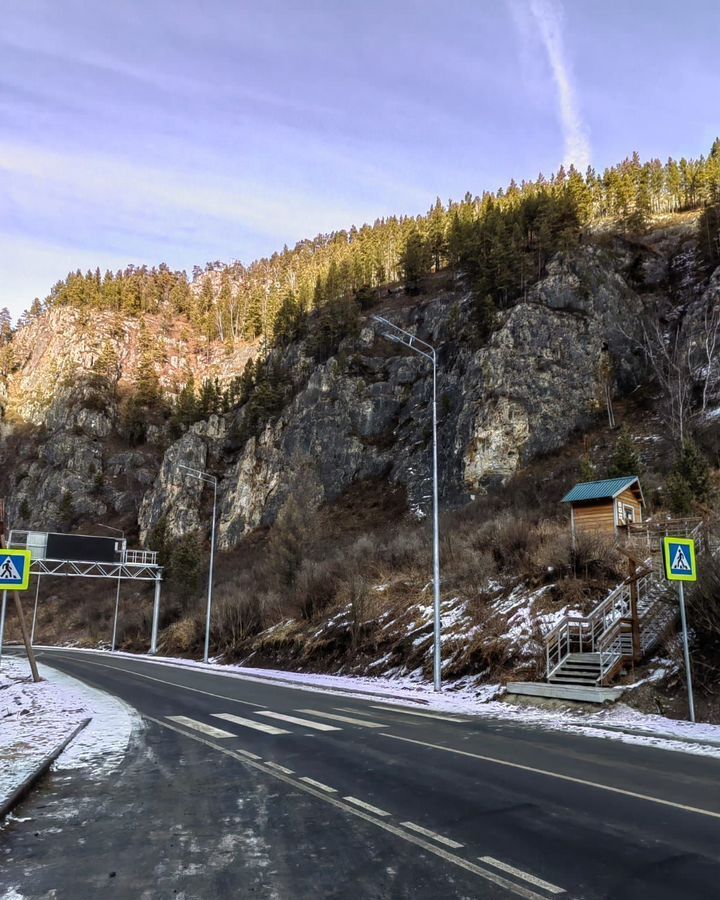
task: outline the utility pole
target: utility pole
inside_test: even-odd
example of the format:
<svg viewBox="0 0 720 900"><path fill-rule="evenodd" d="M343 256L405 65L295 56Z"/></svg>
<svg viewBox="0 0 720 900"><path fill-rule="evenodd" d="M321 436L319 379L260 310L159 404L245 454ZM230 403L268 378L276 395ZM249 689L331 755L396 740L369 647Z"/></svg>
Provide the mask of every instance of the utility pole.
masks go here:
<svg viewBox="0 0 720 900"><path fill-rule="evenodd" d="M211 534L210 563L209 569L207 599L205 639L203 660L206 664L209 659L209 651L211 620L214 563L215 547L216 514L217 492L217 477L202 471L179 464L178 468L184 470L190 476L212 485L213 489L213 504Z"/></svg>
<svg viewBox="0 0 720 900"><path fill-rule="evenodd" d="M377 322L384 328L390 330L382 332L382 336L391 341L401 344L431 362L432 368L432 429L433 435L432 448L433 492L433 564L434 608L434 649L433 672L434 690L438 692L442 690L441 645L440 555L439 520L439 495L437 421L437 353L433 346L381 316L371 316Z"/></svg>

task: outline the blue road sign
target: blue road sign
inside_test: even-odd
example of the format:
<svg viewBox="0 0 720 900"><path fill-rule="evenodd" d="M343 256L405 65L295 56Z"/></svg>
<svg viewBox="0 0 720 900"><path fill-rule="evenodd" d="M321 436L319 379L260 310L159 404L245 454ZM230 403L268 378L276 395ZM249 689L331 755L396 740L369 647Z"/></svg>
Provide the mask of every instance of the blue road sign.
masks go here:
<svg viewBox="0 0 720 900"><path fill-rule="evenodd" d="M26 550L11 550L4 548L0 548L0 590L26 590L29 584L31 561L31 552Z"/></svg>
<svg viewBox="0 0 720 900"><path fill-rule="evenodd" d="M664 559L666 576L669 581L697 581L697 570L694 540L681 538L667 537L664 540Z"/></svg>

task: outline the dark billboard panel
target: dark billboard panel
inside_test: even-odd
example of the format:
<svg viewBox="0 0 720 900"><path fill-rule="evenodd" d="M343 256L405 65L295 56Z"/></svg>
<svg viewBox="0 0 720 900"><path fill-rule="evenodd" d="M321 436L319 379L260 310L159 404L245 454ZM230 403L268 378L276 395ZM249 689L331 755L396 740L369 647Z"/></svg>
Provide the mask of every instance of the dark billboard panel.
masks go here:
<svg viewBox="0 0 720 900"><path fill-rule="evenodd" d="M106 537L48 533L47 542L46 558L56 560L63 560L112 563L120 560L120 553L118 547L122 544L114 538Z"/></svg>

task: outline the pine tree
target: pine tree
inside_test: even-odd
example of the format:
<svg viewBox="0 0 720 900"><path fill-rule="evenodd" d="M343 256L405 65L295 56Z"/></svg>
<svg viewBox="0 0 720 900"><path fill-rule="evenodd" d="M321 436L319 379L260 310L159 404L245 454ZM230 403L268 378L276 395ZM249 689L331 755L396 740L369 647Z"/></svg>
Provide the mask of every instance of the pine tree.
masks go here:
<svg viewBox="0 0 720 900"><path fill-rule="evenodd" d="M145 407L151 407L157 403L160 393L159 380L155 368L155 358L156 350L143 319L141 321L138 339L138 359L135 377L135 396L138 403Z"/></svg>
<svg viewBox="0 0 720 900"><path fill-rule="evenodd" d="M473 322L479 345L485 344L496 326L497 320L497 310L491 294L486 294L481 299L476 299L473 311Z"/></svg>
<svg viewBox="0 0 720 900"><path fill-rule="evenodd" d="M171 427L176 436L182 433L198 420L198 403L195 394L195 385L193 373L191 372L186 383L178 394L171 416Z"/></svg>
<svg viewBox="0 0 720 900"><path fill-rule="evenodd" d="M74 505L72 495L69 491L65 491L62 496L58 509L58 517L59 521L63 527L68 528L72 526L75 515Z"/></svg>
<svg viewBox="0 0 720 900"><path fill-rule="evenodd" d="M7 307L0 309L0 344L9 342L12 336L12 317Z"/></svg>
<svg viewBox="0 0 720 900"><path fill-rule="evenodd" d="M693 498L698 501L704 502L708 499L710 491L710 476L708 462L700 449L692 439L687 439L684 443L674 470L676 474L684 479Z"/></svg>
<svg viewBox="0 0 720 900"><path fill-rule="evenodd" d="M635 448L635 442L626 424L621 430L617 439L611 464L608 473L608 477L613 478L628 476L638 476L641 472L642 468L640 459Z"/></svg>
<svg viewBox="0 0 720 900"><path fill-rule="evenodd" d="M693 505L693 494L687 481L680 472L674 471L669 476L666 483L666 490L667 506L673 514L680 516L686 516L691 514Z"/></svg>
<svg viewBox="0 0 720 900"><path fill-rule="evenodd" d="M415 226L407 239L400 261L406 293L414 294L418 292L420 279L429 272L430 264L430 256L428 248Z"/></svg>
<svg viewBox="0 0 720 900"><path fill-rule="evenodd" d="M119 359L117 351L113 343L106 341L103 346L101 351L92 368L92 377L94 382L97 387L106 388L114 388L120 376Z"/></svg>

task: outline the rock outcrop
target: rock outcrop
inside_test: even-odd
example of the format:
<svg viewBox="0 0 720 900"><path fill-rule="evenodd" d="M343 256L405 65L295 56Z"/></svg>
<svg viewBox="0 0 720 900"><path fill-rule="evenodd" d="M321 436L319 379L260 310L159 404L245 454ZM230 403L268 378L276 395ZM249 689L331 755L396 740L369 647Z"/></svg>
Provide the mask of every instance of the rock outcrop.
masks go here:
<svg viewBox="0 0 720 900"><path fill-rule="evenodd" d="M502 314L500 324L485 347L473 352L450 333L453 321L468 321L473 300L468 290L442 295L401 310L385 310L396 323L438 346L438 407L442 497L445 504L458 503L486 490L489 484L508 479L525 460L560 447L574 430L588 424L599 409L604 356L612 356L616 380L623 390L634 386L640 376L640 363L633 351L633 333L643 302L614 267L611 255L591 247L553 261L548 274L521 304ZM356 340L343 342L337 355L316 368L277 419L250 438L224 472L220 484L219 543L232 548L245 533L271 522L292 488L294 470L310 464L317 480L316 504L333 501L354 481L381 477L404 487L411 510L421 517L429 511L431 491L430 452L432 388L432 369L425 359L387 345L368 324ZM141 533L147 535L163 517L177 535L185 530L184 522L199 523L175 509L177 497L162 475L143 503L140 518ZM197 441L206 442L206 453L219 455L198 432L170 448L164 466L203 456Z"/></svg>
<svg viewBox="0 0 720 900"><path fill-rule="evenodd" d="M305 340L271 354L293 387L284 408L248 435L246 406L195 425L174 442L162 423L152 425L142 446L131 447L121 435L122 393L133 384L138 364L138 321L100 312L90 317L70 308L52 310L20 331L14 340L16 370L0 387L5 414L1 447L10 521L22 527L62 528L70 514L83 520L120 519L144 541L161 522L170 538L207 528L204 485L181 475L181 464L218 475L219 545L231 549L248 532L271 523L291 492L302 490L303 502L315 506L334 501L355 482L371 480L402 486L411 512L420 517L430 512L433 373L427 360L383 339L369 318L363 322L357 337L347 337L330 359L316 363ZM477 347L472 338L473 295L461 277L416 299L389 296L381 311L385 316L438 348L437 410L442 503L457 505L508 479L529 460L561 447L573 432L588 426L602 409L606 383L622 395L645 377L636 331L648 297L670 300L668 278L670 249L608 241L557 255L523 301L498 313L497 325L484 345ZM197 385L209 376L225 381L240 372L259 347L207 347L188 336L189 323L164 321L160 316L148 320L157 346L157 373L164 390L173 393L192 374ZM109 341L119 362L113 393L100 396L92 381L93 366ZM688 320L697 331L720 297L720 273L688 305Z"/></svg>

